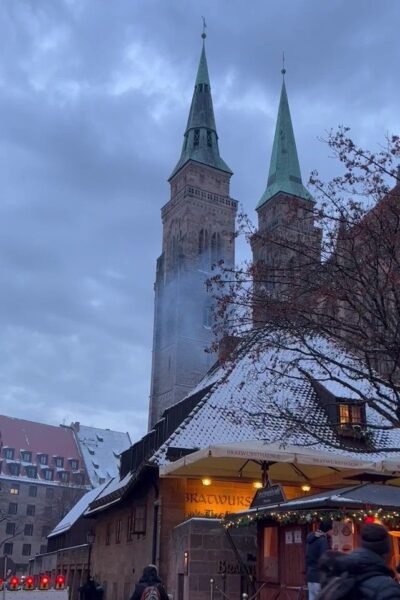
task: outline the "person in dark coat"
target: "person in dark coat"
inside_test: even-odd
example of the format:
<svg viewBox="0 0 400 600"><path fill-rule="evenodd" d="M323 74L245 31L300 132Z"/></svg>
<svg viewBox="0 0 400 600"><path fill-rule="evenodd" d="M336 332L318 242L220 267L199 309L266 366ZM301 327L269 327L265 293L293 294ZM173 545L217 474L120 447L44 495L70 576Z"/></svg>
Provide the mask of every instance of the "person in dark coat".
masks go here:
<svg viewBox="0 0 400 600"><path fill-rule="evenodd" d="M320 585L322 589L334 578L340 576L343 571L343 559L346 555L342 552L338 551L328 550L323 554L318 563L320 576Z"/></svg>
<svg viewBox="0 0 400 600"><path fill-rule="evenodd" d="M384 526L377 524L365 524L361 530L361 534L360 547L356 549L349 554L344 556L341 560L342 569L348 573L351 577L358 579L359 583L357 584L358 596L361 599L373 598L375 600L391 600L400 599L400 586L394 578L394 572L388 567L386 563L391 551L391 541L387 530Z"/></svg>
<svg viewBox="0 0 400 600"><path fill-rule="evenodd" d="M329 542L328 537L332 530L332 521L321 521L317 530L309 534L306 539L306 578L309 595L309 600L316 600L321 588L320 583L320 576L319 563L322 556L329 548Z"/></svg>
<svg viewBox="0 0 400 600"><path fill-rule="evenodd" d="M161 580L158 576L157 569L155 565L149 565L144 568L143 573L140 579L136 585L133 593L130 600L141 600L142 595L144 591L147 587L153 587L157 588L161 600L169 600L168 595L163 585Z"/></svg>

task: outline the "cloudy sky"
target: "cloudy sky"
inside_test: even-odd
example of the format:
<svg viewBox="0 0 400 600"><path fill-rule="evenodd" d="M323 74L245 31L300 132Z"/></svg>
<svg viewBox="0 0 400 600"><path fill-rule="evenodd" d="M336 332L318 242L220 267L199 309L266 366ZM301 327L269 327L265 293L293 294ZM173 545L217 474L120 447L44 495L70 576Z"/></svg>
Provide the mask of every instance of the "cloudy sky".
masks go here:
<svg viewBox="0 0 400 600"><path fill-rule="evenodd" d="M315 167L326 178L335 174L336 165L319 139L329 128L342 124L351 126L356 141L375 149L387 133L400 133L399 0L268 0L0 0L0 413L58 424L79 420L86 424L129 431L134 439L145 432L149 391L155 263L161 247L160 207L169 199L167 179L179 155L201 47L201 14L207 19L207 51L221 153L235 173L230 192L252 214L265 185L281 82L281 55L286 53L287 87L304 180Z"/></svg>

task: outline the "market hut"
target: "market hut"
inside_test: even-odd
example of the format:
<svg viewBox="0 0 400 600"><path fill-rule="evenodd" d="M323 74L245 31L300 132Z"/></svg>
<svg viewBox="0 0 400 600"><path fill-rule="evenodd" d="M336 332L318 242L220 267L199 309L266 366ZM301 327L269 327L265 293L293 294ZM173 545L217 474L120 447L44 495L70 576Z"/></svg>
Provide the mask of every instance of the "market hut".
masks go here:
<svg viewBox="0 0 400 600"><path fill-rule="evenodd" d="M276 597L277 591L284 590L288 600L298 598L303 587L305 591L305 543L306 535L315 528L317 523L323 519L333 520L332 549L348 552L358 546L360 527L367 522L378 522L384 524L389 530L392 540L391 566L395 567L400 562L400 487L374 483L366 483L334 490L326 491L279 503L261 502L269 488L259 491L254 500L252 508L244 513L233 515L224 522L227 528L250 525L256 522L258 532L257 579L261 589L260 600L269 600ZM273 499L277 490L266 495Z"/></svg>

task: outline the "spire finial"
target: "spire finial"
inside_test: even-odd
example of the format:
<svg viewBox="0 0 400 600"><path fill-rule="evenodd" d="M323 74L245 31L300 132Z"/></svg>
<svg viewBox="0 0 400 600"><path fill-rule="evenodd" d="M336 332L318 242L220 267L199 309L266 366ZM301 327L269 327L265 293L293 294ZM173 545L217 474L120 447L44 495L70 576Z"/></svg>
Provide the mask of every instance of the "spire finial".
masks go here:
<svg viewBox="0 0 400 600"><path fill-rule="evenodd" d="M283 76L283 80L286 72L285 65L285 55L283 51L282 54L282 67L281 72Z"/></svg>
<svg viewBox="0 0 400 600"><path fill-rule="evenodd" d="M204 41L207 36L205 31L207 27L206 23L205 18L206 17L202 16L203 24L203 30L201 36Z"/></svg>

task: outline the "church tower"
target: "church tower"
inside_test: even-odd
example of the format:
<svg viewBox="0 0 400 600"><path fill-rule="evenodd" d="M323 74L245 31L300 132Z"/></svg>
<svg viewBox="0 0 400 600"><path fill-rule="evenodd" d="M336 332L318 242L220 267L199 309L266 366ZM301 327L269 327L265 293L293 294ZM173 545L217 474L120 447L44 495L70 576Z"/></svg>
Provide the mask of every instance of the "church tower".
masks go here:
<svg viewBox="0 0 400 600"><path fill-rule="evenodd" d="M303 185L285 83L285 69L282 69L283 78L276 126L266 188L256 208L258 216L258 229L252 240L255 300L253 314L254 326L260 326L274 318L274 310L277 316L296 304L300 290L304 290L305 277L310 277L312 266L315 260L320 260L321 232L314 224L314 199Z"/></svg>
<svg viewBox="0 0 400 600"><path fill-rule="evenodd" d="M180 158L169 179L170 187L170 199L161 210L163 229L162 253L158 259L156 271L152 371L149 416L149 429L151 429L166 409L181 400L205 374L215 358L204 350L212 344L212 301L204 283L212 274L212 266L222 260L227 268L234 265L234 239L237 202L230 197L230 179L233 173L220 156L205 49L205 33L203 33L203 43L191 105Z"/></svg>

